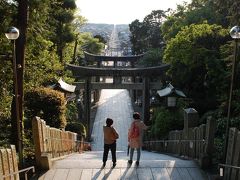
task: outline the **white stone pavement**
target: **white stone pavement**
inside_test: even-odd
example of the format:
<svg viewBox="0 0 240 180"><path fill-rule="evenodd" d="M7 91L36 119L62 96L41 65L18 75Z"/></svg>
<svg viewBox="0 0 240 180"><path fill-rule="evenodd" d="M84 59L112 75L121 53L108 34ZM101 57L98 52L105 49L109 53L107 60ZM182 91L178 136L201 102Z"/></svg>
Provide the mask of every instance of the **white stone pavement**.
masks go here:
<svg viewBox="0 0 240 180"><path fill-rule="evenodd" d="M112 118L114 121L113 127L116 129L119 134L119 138L117 141L117 150L122 151L127 149L127 131L131 124L133 111L131 101L129 94L127 90L117 90L119 89L112 90L108 90L104 89L106 90L102 90L98 107L92 133L92 150L103 150L103 127L105 123L107 117Z"/></svg>

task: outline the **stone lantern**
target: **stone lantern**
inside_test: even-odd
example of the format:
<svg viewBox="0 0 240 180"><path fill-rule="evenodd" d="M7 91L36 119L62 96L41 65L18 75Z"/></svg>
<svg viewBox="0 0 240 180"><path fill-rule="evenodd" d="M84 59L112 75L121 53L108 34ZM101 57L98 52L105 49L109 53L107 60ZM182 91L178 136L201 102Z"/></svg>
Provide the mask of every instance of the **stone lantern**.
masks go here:
<svg viewBox="0 0 240 180"><path fill-rule="evenodd" d="M181 91L176 89L169 83L165 88L157 91L157 94L161 97L166 97L167 99L167 106L170 107L175 107L176 105L177 97L184 97L185 99L186 95Z"/></svg>

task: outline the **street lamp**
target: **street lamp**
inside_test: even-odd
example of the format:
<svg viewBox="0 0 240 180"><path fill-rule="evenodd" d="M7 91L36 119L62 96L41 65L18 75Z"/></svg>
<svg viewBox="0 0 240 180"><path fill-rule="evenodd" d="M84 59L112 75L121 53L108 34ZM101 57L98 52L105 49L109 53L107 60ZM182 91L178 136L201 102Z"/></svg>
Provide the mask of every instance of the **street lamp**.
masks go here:
<svg viewBox="0 0 240 180"><path fill-rule="evenodd" d="M234 26L230 31L230 36L235 40L234 47L234 56L232 64L232 71L231 80L229 96L228 108L227 115L226 130L225 139L224 156L224 161L226 160L227 146L229 130L230 122L231 111L232 97L233 90L235 78L236 64L238 53L238 39L240 39L240 27L238 26Z"/></svg>
<svg viewBox="0 0 240 180"><path fill-rule="evenodd" d="M5 34L6 37L10 40L14 40L18 39L19 35L19 30L15 27L10 27Z"/></svg>
<svg viewBox="0 0 240 180"><path fill-rule="evenodd" d="M20 121L19 103L18 85L17 68L16 61L15 40L18 39L19 35L19 30L15 27L11 27L6 31L5 35L7 38L13 42L13 74L14 78L13 79L14 83L15 101L15 111L16 115L17 129L17 141L19 156L19 160L21 166L22 164L23 157L22 146L22 125Z"/></svg>

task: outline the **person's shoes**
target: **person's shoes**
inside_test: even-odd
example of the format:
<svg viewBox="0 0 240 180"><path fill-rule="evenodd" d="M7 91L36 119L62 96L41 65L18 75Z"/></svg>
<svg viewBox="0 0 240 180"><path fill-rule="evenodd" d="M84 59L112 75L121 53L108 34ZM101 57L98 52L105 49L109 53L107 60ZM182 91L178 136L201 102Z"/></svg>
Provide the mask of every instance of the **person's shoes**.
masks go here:
<svg viewBox="0 0 240 180"><path fill-rule="evenodd" d="M132 160L128 160L128 164L132 164Z"/></svg>
<svg viewBox="0 0 240 180"><path fill-rule="evenodd" d="M112 167L113 169L116 165L116 163L113 163Z"/></svg>
<svg viewBox="0 0 240 180"><path fill-rule="evenodd" d="M136 166L139 166L139 161L136 161Z"/></svg>
<svg viewBox="0 0 240 180"><path fill-rule="evenodd" d="M106 162L103 162L102 167L100 168L104 168L106 166Z"/></svg>

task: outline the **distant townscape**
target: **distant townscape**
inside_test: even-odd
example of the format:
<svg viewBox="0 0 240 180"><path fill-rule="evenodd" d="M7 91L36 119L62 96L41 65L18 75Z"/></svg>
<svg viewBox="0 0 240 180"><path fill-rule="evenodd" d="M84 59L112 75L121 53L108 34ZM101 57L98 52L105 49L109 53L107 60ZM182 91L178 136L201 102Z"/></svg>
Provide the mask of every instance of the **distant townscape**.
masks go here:
<svg viewBox="0 0 240 180"><path fill-rule="evenodd" d="M120 45L120 48L123 53L123 55L130 55L131 53L131 47L130 36L129 25L127 24L120 24L116 25L112 24L102 24L88 23L82 27L80 31L83 32L88 32L92 33L93 36L99 35L103 37L108 43L110 39L110 38L114 28L115 28L116 32L117 33Z"/></svg>

